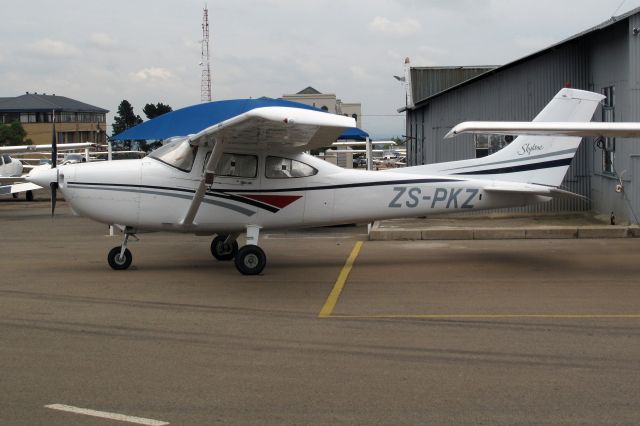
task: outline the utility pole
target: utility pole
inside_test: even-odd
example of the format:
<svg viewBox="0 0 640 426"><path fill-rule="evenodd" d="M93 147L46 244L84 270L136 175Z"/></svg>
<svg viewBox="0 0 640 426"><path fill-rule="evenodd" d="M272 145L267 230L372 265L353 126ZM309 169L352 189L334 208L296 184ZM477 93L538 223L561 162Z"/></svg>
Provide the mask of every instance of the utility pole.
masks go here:
<svg viewBox="0 0 640 426"><path fill-rule="evenodd" d="M203 11L202 30L203 37L201 43L201 62L200 64L202 68L201 79L201 102L211 102L211 77L209 53L209 34L208 11L206 4Z"/></svg>

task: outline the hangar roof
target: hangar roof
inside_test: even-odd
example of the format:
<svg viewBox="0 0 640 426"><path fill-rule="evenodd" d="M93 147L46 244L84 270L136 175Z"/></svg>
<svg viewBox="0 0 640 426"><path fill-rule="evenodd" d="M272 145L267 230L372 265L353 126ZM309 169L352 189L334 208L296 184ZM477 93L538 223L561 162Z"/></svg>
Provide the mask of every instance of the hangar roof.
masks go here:
<svg viewBox="0 0 640 426"><path fill-rule="evenodd" d="M456 89L487 77L531 59L544 54L549 51L570 42L604 29L622 21L640 12L640 7L628 11L627 13L609 19L595 26L561 41L541 50L528 55L511 62L488 71L457 84L451 86L443 90L421 100L414 105L409 107L404 107L398 110L400 112L407 110L413 110L430 100L444 94Z"/></svg>

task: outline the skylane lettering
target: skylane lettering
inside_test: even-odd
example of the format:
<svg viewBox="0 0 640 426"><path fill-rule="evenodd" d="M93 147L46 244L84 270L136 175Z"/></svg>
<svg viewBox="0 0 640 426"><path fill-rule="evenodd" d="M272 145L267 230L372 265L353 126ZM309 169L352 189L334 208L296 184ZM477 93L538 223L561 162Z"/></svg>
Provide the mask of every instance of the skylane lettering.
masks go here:
<svg viewBox="0 0 640 426"><path fill-rule="evenodd" d="M423 189L419 187L393 187L395 193L388 206L391 208L414 208L428 204L430 208L455 208L470 209L474 207L474 203L479 193L479 189L453 188L446 188L440 187L433 189Z"/></svg>

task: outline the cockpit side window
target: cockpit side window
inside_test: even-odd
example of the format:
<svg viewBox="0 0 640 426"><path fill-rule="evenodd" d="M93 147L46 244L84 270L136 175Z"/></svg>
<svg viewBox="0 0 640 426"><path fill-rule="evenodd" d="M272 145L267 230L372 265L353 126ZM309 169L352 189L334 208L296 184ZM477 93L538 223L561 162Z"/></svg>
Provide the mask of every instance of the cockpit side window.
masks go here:
<svg viewBox="0 0 640 426"><path fill-rule="evenodd" d="M318 170L309 165L296 160L280 157L268 156L266 160L265 175L268 178L293 178L313 176L318 173Z"/></svg>
<svg viewBox="0 0 640 426"><path fill-rule="evenodd" d="M168 143L149 154L149 157L185 172L190 172L193 166L196 157L198 146L191 146L187 137L175 140Z"/></svg>
<svg viewBox="0 0 640 426"><path fill-rule="evenodd" d="M258 161L256 155L250 155L230 153L223 153L219 161L214 173L217 176L237 177L250 178L255 178L257 175L257 165Z"/></svg>
<svg viewBox="0 0 640 426"><path fill-rule="evenodd" d="M12 163L12 160L10 156L5 154L6 155L2 155L2 159L4 160L4 164L8 164Z"/></svg>

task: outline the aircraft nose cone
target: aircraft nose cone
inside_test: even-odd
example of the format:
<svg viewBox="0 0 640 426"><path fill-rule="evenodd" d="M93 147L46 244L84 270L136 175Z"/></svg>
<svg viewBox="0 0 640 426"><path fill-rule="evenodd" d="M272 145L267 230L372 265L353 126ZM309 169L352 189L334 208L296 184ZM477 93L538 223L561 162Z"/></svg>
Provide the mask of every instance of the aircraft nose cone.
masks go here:
<svg viewBox="0 0 640 426"><path fill-rule="evenodd" d="M25 178L28 182L31 182L42 187L49 187L51 182L57 182L57 169L53 169L46 165L42 165L44 166L36 167L31 170Z"/></svg>

